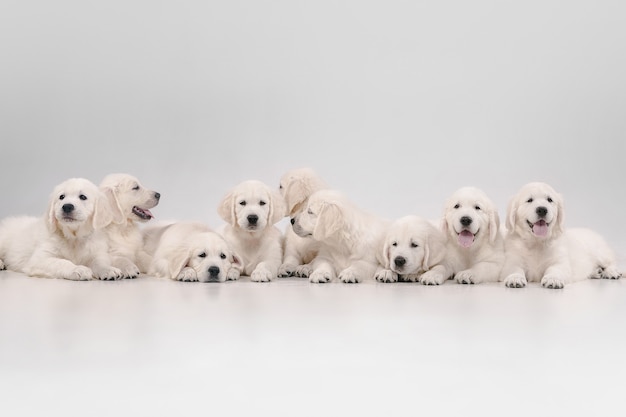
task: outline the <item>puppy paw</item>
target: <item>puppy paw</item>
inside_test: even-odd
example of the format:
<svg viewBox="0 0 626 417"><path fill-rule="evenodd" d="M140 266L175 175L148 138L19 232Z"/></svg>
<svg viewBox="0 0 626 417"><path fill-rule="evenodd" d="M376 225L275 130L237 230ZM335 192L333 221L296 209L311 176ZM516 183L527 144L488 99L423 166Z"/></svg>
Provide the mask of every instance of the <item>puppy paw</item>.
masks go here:
<svg viewBox="0 0 626 417"><path fill-rule="evenodd" d="M469 270L465 270L458 273L457 273L455 277L457 282L460 284L475 284L475 278L473 273Z"/></svg>
<svg viewBox="0 0 626 417"><path fill-rule="evenodd" d="M376 281L380 282L389 283L397 282L398 280L398 274L394 272L391 270L379 270L375 275L375 277Z"/></svg>
<svg viewBox="0 0 626 417"><path fill-rule="evenodd" d="M565 280L559 277L553 276L544 276L541 281L541 285L546 288L555 289L561 289L563 288L565 284Z"/></svg>
<svg viewBox="0 0 626 417"><path fill-rule="evenodd" d="M256 268L252 273L250 276L252 282L270 282L273 278L272 272L267 269L263 268Z"/></svg>
<svg viewBox="0 0 626 417"><path fill-rule="evenodd" d="M79 281L88 280L93 279L94 275L93 271L89 268L85 266L76 266L70 273L65 279Z"/></svg>
<svg viewBox="0 0 626 417"><path fill-rule="evenodd" d="M348 268L344 270L339 274L339 280L344 283L359 283L361 279L355 272L355 271L349 268Z"/></svg>
<svg viewBox="0 0 626 417"><path fill-rule="evenodd" d="M308 278L313 272L313 268L308 264L304 264L306 265L299 265L295 270L295 276L303 278Z"/></svg>
<svg viewBox="0 0 626 417"><path fill-rule="evenodd" d="M613 266L611 266L604 268L600 268L601 270L600 277L604 279L620 279L622 275L622 274L618 269Z"/></svg>
<svg viewBox="0 0 626 417"><path fill-rule="evenodd" d="M278 276L281 277L289 277L294 275L294 271L297 269L296 265L285 263L280 266L278 272Z"/></svg>
<svg viewBox="0 0 626 417"><path fill-rule="evenodd" d="M324 271L314 271L310 274L309 281L312 283L327 283L331 281L332 277L330 272Z"/></svg>
<svg viewBox="0 0 626 417"><path fill-rule="evenodd" d="M526 277L522 274L512 274L508 276L507 276L504 281L506 287L511 288L522 288L526 286L527 282Z"/></svg>
<svg viewBox="0 0 626 417"><path fill-rule="evenodd" d="M227 272L226 276L226 280L230 281L234 281L239 279L240 275L240 271L238 269L232 268Z"/></svg>
<svg viewBox="0 0 626 417"><path fill-rule="evenodd" d="M196 272L193 268L187 267L186 266L179 274L175 279L179 281L188 282L194 282L198 281L197 273Z"/></svg>
<svg viewBox="0 0 626 417"><path fill-rule="evenodd" d="M2 270L6 270L6 266L2 260L0 260L0 271Z"/></svg>
<svg viewBox="0 0 626 417"><path fill-rule="evenodd" d="M399 275L398 277L398 281L403 282L420 282L420 280L421 276L418 274L407 274L405 275Z"/></svg>
<svg viewBox="0 0 626 417"><path fill-rule="evenodd" d="M441 274L437 272L432 271L428 271L421 275L421 277L420 282L425 285L442 285L445 280L444 276Z"/></svg>
<svg viewBox="0 0 626 417"><path fill-rule="evenodd" d="M122 278L123 274L121 270L117 268L113 267L104 267L102 268L93 270L93 273L96 278L100 280L117 280Z"/></svg>

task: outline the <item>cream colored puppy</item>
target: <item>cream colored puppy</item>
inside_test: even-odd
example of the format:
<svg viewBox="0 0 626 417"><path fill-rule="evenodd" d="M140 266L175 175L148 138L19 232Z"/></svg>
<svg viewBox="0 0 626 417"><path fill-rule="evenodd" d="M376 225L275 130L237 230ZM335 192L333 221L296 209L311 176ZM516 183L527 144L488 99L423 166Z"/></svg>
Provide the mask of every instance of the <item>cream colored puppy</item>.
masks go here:
<svg viewBox="0 0 626 417"><path fill-rule="evenodd" d="M218 213L227 224L219 230L229 244L241 257L243 265L242 274L250 276L251 280L257 282L268 282L277 277L282 258L282 233L274 224L281 220L285 214L285 208L283 199L279 194L260 181L252 180L242 182L224 196L218 207Z"/></svg>
<svg viewBox="0 0 626 417"><path fill-rule="evenodd" d="M387 230L381 255L381 263L383 267L378 270L375 276L376 280L381 282L412 281L419 281L422 274L432 270L440 270L442 275L446 274L444 262L446 253L446 240L444 234L430 222L417 216L405 216L393 222Z"/></svg>
<svg viewBox="0 0 626 417"><path fill-rule="evenodd" d="M152 257L148 273L157 277L182 281L223 282L227 280L236 280L239 276L242 266L240 258L230 247L223 237L213 231L207 226L201 223L189 222L178 222L168 225L151 227L144 230L144 240L146 253Z"/></svg>
<svg viewBox="0 0 626 417"><path fill-rule="evenodd" d="M0 266L32 276L78 280L86 280L96 278L103 280L114 280L122 277L122 272L111 265L106 238L101 230L112 220L111 211L107 199L96 185L85 179L75 178L66 181L57 186L50 195L47 212L42 218L34 217L15 217L4 219L0 224Z"/></svg>
<svg viewBox="0 0 626 417"><path fill-rule="evenodd" d="M108 240L110 253L114 266L121 269L125 278L134 278L141 272L147 272L150 260L143 251L142 238L139 223L147 222L154 217L150 211L159 203L160 193L145 188L134 176L126 174L112 174L105 177L100 184L100 189L106 192L110 199L114 220L105 229Z"/></svg>
<svg viewBox="0 0 626 417"><path fill-rule="evenodd" d="M563 229L563 199L552 187L545 183L535 182L524 185L510 201L507 212L507 233L505 239L505 263L501 277L507 287L517 288L526 286L528 282L540 282L545 288L563 288L566 284L590 278L600 278L617 279L622 276L616 265L614 253L601 236L588 229Z"/></svg>
<svg viewBox="0 0 626 417"><path fill-rule="evenodd" d="M500 232L500 222L496 207L483 191L474 187L465 187L455 191L446 202L442 222L442 229L447 238L446 250L447 254L446 261L447 269L443 275L432 273L425 274L421 282L427 284L440 284L449 277L454 276L457 282L463 284L477 284L483 282L498 282L504 259L504 249L503 238Z"/></svg>
<svg viewBox="0 0 626 417"><path fill-rule="evenodd" d="M305 168L288 171L281 177L279 190L286 203L287 214L291 219L292 225L297 215L305 208L309 197L316 191L327 188L325 184L312 169ZM319 251L319 242L310 238L303 238L294 233L292 226L285 230L283 262L278 271L279 276L293 276L308 277L312 270L310 264Z"/></svg>
<svg viewBox="0 0 626 417"><path fill-rule="evenodd" d="M308 279L313 283L327 283L337 277L344 283L354 283L373 278L379 266L377 254L382 251L382 244L387 223L359 209L349 202L341 193L331 190L320 190L310 196L305 210L296 216L293 226L294 231L299 237L312 238L320 242L320 250L312 265L313 271Z"/></svg>

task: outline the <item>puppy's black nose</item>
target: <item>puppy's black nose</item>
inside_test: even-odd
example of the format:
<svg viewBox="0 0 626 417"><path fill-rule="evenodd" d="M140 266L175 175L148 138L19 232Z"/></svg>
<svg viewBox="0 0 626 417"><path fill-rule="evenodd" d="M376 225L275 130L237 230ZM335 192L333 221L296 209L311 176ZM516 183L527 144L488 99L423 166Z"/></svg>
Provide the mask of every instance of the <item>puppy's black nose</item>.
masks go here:
<svg viewBox="0 0 626 417"><path fill-rule="evenodd" d="M394 259L394 263L397 267L401 267L405 265L406 264L406 260L404 257L400 256L399 256Z"/></svg>
<svg viewBox="0 0 626 417"><path fill-rule="evenodd" d="M256 225L258 220L258 216L253 214L252 215L248 215L247 218L248 222L252 225Z"/></svg>
<svg viewBox="0 0 626 417"><path fill-rule="evenodd" d="M546 216L548 211L546 207L541 206L536 208L536 214L540 217L544 217Z"/></svg>
<svg viewBox="0 0 626 417"><path fill-rule="evenodd" d="M295 223L295 218L291 218L291 219L290 221L293 226Z"/></svg>
<svg viewBox="0 0 626 417"><path fill-rule="evenodd" d="M159 200L161 195L159 194L161 193L155 192L154 197L155 199Z"/></svg>
<svg viewBox="0 0 626 417"><path fill-rule="evenodd" d="M209 275L212 277L216 277L218 276L220 272L220 268L216 266L212 266L208 268Z"/></svg>
<svg viewBox="0 0 626 417"><path fill-rule="evenodd" d="M64 204L62 207L62 209L64 213L71 213L75 208L76 207L72 204L71 204L67 203L69 204Z"/></svg>
<svg viewBox="0 0 626 417"><path fill-rule="evenodd" d="M463 224L461 225L466 227L469 226L473 221L473 219L467 216L463 216L462 218L461 216L460 223Z"/></svg>

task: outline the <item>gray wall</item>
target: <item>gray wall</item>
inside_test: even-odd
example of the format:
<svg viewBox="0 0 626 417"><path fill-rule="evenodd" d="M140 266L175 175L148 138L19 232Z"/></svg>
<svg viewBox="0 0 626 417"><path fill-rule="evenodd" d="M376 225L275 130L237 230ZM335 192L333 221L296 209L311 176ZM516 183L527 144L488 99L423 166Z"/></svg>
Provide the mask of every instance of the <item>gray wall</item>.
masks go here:
<svg viewBox="0 0 626 417"><path fill-rule="evenodd" d="M623 187L626 121L626 44L625 3L621 1L345 1L127 1L4 1L0 7L0 188L0 216L42 213L52 187L68 177L81 176L97 182L109 172L130 172L163 194L161 205L152 211L161 219L192 219L220 225L215 209L223 193L242 180L255 178L275 186L284 170L308 165L365 209L392 219L412 212L436 219L447 196L462 185L483 187L504 213L508 199L524 183L536 180L549 182L566 197L567 226L587 226L598 230L623 254L626 243L622 218L626 195Z"/></svg>

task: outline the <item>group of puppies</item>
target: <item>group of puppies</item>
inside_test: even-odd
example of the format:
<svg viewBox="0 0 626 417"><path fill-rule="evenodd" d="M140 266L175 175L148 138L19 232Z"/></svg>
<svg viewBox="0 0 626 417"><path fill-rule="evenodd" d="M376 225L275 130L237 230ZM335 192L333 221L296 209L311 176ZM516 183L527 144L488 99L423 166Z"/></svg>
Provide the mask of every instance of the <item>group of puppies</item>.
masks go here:
<svg viewBox="0 0 626 417"><path fill-rule="evenodd" d="M141 273L182 281L220 282L235 280L244 275L257 282L267 282L279 277L295 276L308 278L312 283L325 283L337 279L346 284L372 279L382 282L408 281L437 286L452 278L461 284L503 281L507 287L524 287L529 282L539 282L546 288L561 288L568 283L590 278L616 279L621 277L613 252L601 236L588 229L563 229L563 199L553 188L543 183L529 183L520 189L508 206L505 227L501 227L497 210L485 193L474 187L459 188L445 203L444 214L439 224L413 215L390 221L372 215L354 205L341 193L332 189L312 170L304 168L290 171L282 176L278 191L257 180L246 181L236 186L222 198L217 210L225 224L215 231L205 224L185 221L139 227L153 217L150 210L159 203L160 193L146 188L135 178L126 174L109 174L98 186L85 179L70 179L57 186L52 194L44 217L11 217L0 222L0 267L35 276L81 280L93 279L110 280L136 277ZM274 225L288 215L291 221L284 234Z"/></svg>

